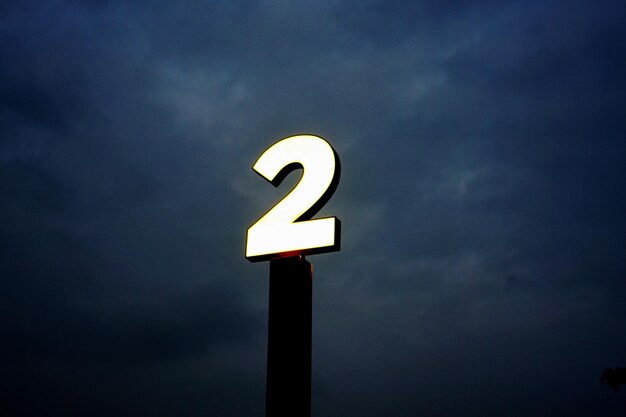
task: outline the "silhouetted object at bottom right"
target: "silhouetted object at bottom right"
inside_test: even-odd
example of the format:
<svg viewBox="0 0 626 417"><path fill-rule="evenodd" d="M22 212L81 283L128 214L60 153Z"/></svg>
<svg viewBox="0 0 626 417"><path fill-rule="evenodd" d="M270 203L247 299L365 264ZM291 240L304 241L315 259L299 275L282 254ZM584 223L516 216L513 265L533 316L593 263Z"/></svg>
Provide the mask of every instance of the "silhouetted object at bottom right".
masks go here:
<svg viewBox="0 0 626 417"><path fill-rule="evenodd" d="M621 385L626 385L626 368L622 367L618 367L614 368L605 368L600 379L601 382L611 388L616 392Z"/></svg>

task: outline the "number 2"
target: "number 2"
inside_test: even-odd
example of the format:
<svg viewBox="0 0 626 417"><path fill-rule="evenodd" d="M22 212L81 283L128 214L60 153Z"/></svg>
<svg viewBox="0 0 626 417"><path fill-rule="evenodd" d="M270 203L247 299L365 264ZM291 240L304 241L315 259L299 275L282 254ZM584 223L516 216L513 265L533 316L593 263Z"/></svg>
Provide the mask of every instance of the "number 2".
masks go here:
<svg viewBox="0 0 626 417"><path fill-rule="evenodd" d="M337 154L329 143L320 137L309 135L298 135L282 139L264 151L253 166L253 170L266 180L276 187L295 169L302 168L303 174L297 185L278 203L248 229L245 256L248 260L254 262L281 257L337 251L340 249L340 221L335 216L310 220L328 201L336 189L340 178L340 162Z"/></svg>

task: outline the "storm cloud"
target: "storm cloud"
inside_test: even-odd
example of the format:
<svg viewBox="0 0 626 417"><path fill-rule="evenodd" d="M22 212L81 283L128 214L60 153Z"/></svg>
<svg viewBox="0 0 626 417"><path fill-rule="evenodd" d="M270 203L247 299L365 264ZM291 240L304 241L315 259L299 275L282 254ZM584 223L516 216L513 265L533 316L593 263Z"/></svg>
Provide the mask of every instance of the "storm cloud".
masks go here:
<svg viewBox="0 0 626 417"><path fill-rule="evenodd" d="M554 416L623 415L626 399L623 389L614 393L599 381L604 368L626 366L626 76L626 9L620 2L554 1L535 2L235 1L136 2L132 1L9 1L0 6L0 323L2 327L0 413L12 416L254 416L264 412L268 264L250 264L242 257L246 229L297 181L295 172L276 190L249 169L259 154L278 139L298 133L318 134L332 143L341 159L342 177L337 192L319 215L335 215L342 220L342 252L308 257L315 268L313 320L313 416Z"/></svg>

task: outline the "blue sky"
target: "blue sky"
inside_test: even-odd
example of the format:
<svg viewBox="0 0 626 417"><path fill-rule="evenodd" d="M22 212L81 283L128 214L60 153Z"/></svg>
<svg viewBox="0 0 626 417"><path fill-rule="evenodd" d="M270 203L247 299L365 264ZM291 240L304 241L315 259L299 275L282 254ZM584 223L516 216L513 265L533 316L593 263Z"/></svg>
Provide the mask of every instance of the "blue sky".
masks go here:
<svg viewBox="0 0 626 417"><path fill-rule="evenodd" d="M76 1L17 1L0 6L0 238L1 412L13 416L251 416L263 413L267 320L268 264L249 264L243 257L246 229L298 180L294 173L276 190L249 169L261 152L280 138L304 132L320 135L332 143L341 158L342 174L338 190L319 216L334 215L342 219L342 252L308 257L315 268L313 318L313 416L553 416L624 415L625 389L614 393L598 381L604 367L626 366L626 173L626 8L620 2L552 1L535 2L241 1L136 2Z"/></svg>

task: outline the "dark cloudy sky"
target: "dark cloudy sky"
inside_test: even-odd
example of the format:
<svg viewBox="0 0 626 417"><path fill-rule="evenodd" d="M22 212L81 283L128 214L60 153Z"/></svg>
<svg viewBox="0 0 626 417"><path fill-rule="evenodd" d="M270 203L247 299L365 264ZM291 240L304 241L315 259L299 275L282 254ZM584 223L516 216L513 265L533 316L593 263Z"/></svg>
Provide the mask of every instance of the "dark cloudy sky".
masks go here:
<svg viewBox="0 0 626 417"><path fill-rule="evenodd" d="M10 416L206 416L243 417L264 415L268 263L249 264L243 257L245 230L298 180L294 173L276 190L250 170L259 154L279 138L303 132L324 136L336 149L343 163L339 189L320 214L339 216L343 226L342 252L308 257L315 267L313 329L313 415L318 417L511 416L624 416L626 389L614 393L598 381L604 367L626 366L626 7L622 1L287 1L2 1L0 20L0 414Z"/></svg>

